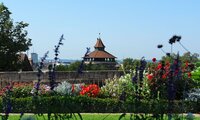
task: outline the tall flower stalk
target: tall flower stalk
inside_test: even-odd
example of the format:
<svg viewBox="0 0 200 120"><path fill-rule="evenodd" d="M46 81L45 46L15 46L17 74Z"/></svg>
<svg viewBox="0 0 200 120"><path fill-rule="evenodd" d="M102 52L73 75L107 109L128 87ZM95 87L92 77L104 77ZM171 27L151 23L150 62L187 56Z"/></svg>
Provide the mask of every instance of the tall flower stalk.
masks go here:
<svg viewBox="0 0 200 120"><path fill-rule="evenodd" d="M51 64L48 69L49 69L49 78L51 90L53 90L55 86L56 80L56 74L55 73L56 69L56 65L59 59L58 56L60 52L59 51L60 46L63 45L64 35L62 34L57 45L55 47L54 52L55 53L54 56L55 54L54 61L53 67Z"/></svg>
<svg viewBox="0 0 200 120"><path fill-rule="evenodd" d="M4 94L2 101L3 107L4 112L5 110L5 115L2 115L2 120L8 120L9 114L11 111L12 106L11 101L11 90L13 86L13 85L11 82L10 84L6 86L5 96Z"/></svg>
<svg viewBox="0 0 200 120"><path fill-rule="evenodd" d="M171 53L169 54L165 54L168 56L171 58L171 63L168 75L166 76L167 80L167 91L168 97L167 95L168 101L168 119L170 120L172 119L172 115L173 111L174 100L177 96L178 92L177 90L179 90L176 88L181 86L177 86L177 83L180 82L181 79L182 81L184 74L182 73L186 71L182 70L181 65L180 56L179 58L179 53L176 54L176 57L171 56L173 53L173 43L174 45L177 41L187 52L189 52L188 49L183 46L180 41L181 40L181 36L173 35L175 36L173 36L169 39L169 43L171 46ZM183 92L183 98L184 100L186 86L186 82L184 79L183 83L184 81ZM157 47L163 51L165 53L167 53L166 52L162 50L163 45L158 45ZM182 110L183 112L183 107Z"/></svg>
<svg viewBox="0 0 200 120"><path fill-rule="evenodd" d="M81 74L83 70L84 63L84 59L88 54L90 52L90 48L89 47L85 48L87 49L85 54L84 55L83 60L81 62L80 66L79 66L77 71L79 75L80 74Z"/></svg>
<svg viewBox="0 0 200 120"><path fill-rule="evenodd" d="M39 65L37 71L39 72L37 74L38 80L34 87L35 87L36 91L36 95L37 97L38 93L40 87L41 77L42 73L42 69L44 65L44 63L46 59L48 56L49 51L47 51L41 59L41 61Z"/></svg>

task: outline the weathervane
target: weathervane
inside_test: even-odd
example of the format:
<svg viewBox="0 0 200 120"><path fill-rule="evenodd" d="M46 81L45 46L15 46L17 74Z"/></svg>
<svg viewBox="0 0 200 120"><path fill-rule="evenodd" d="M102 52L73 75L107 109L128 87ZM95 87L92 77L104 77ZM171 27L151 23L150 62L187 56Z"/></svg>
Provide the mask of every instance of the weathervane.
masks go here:
<svg viewBox="0 0 200 120"><path fill-rule="evenodd" d="M99 39L101 39L101 33L99 33Z"/></svg>

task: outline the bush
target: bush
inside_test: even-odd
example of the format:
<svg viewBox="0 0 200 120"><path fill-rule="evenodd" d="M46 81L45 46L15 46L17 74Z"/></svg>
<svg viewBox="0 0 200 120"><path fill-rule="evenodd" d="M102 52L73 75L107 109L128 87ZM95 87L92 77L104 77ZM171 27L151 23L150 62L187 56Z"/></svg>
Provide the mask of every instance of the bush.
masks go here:
<svg viewBox="0 0 200 120"><path fill-rule="evenodd" d="M130 93L131 90L132 92L134 88L133 87L132 80L132 76L131 74L127 74L123 76L122 76L119 78L115 77L112 79L107 79L105 80L105 84L102 88L101 86L101 94L103 94L103 95L108 97L119 98L122 93L122 91L127 91L125 92Z"/></svg>
<svg viewBox="0 0 200 120"><path fill-rule="evenodd" d="M49 97L38 97L34 98L30 97L22 98L12 98L11 101L12 108L11 113L22 113L20 112L27 113L120 113L124 112L143 113L168 113L168 101L166 100L162 100L158 101L154 100L143 100L135 102L136 101L131 101L121 102L116 99L109 99L111 98L104 99L98 98L94 98L83 96L73 96L75 97L67 96L53 96ZM181 113L185 112L185 113L189 112L198 113L200 110L199 106L200 102L180 101L174 101L173 106L173 113ZM4 113L2 105L2 100L0 97L0 113Z"/></svg>
<svg viewBox="0 0 200 120"><path fill-rule="evenodd" d="M15 82L12 89L12 96L18 98L22 97L26 97L31 96L31 91L33 87L33 83L26 83L20 82L22 83L16 82Z"/></svg>
<svg viewBox="0 0 200 120"><path fill-rule="evenodd" d="M61 95L79 95L80 90L81 92L81 87L85 84L72 84L65 81L59 84L58 85L58 86L54 88L54 91Z"/></svg>

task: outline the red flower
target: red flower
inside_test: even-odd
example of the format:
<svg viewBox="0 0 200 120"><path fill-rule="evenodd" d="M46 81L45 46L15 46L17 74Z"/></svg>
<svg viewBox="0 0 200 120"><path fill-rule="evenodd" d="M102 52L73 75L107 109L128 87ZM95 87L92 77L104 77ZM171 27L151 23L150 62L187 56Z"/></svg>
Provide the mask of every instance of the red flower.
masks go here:
<svg viewBox="0 0 200 120"><path fill-rule="evenodd" d="M80 95L86 95L90 97L95 97L99 94L100 88L99 89L98 85L94 84L91 84L87 86L82 86L82 90L80 91Z"/></svg>
<svg viewBox="0 0 200 120"><path fill-rule="evenodd" d="M74 92L74 88L75 88L74 84L72 84L72 92Z"/></svg>
<svg viewBox="0 0 200 120"><path fill-rule="evenodd" d="M153 79L153 75L152 74L148 74L147 77L148 80L152 80Z"/></svg>
<svg viewBox="0 0 200 120"><path fill-rule="evenodd" d="M163 74L162 77L162 79L166 79L167 78L167 74Z"/></svg>
<svg viewBox="0 0 200 120"><path fill-rule="evenodd" d="M188 72L188 78L192 78L190 77L192 76L190 72Z"/></svg>
<svg viewBox="0 0 200 120"><path fill-rule="evenodd" d="M158 63L157 70L160 70L162 68L162 64L160 63Z"/></svg>
<svg viewBox="0 0 200 120"><path fill-rule="evenodd" d="M156 58L153 58L152 61L155 62L156 62Z"/></svg>
<svg viewBox="0 0 200 120"><path fill-rule="evenodd" d="M187 68L189 64L188 65L188 61L185 62L185 67Z"/></svg>

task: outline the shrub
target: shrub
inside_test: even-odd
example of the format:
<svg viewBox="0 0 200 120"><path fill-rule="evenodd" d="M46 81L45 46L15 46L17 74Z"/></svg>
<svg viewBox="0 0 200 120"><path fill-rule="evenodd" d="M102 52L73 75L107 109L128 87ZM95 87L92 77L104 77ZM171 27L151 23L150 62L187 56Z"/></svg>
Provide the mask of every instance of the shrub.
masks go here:
<svg viewBox="0 0 200 120"><path fill-rule="evenodd" d="M120 78L115 77L112 79L107 79L105 80L105 84L102 88L101 86L101 94L103 94L108 97L119 98L122 93L122 91L127 91L125 92L130 93L130 91L133 91L133 86L132 81L131 83L132 78L131 74L125 74L125 75L120 77Z"/></svg>
<svg viewBox="0 0 200 120"><path fill-rule="evenodd" d="M13 82L11 83L12 85L11 86L13 87L10 88L11 92L11 96L14 97L18 98L21 97L26 97L31 96L31 93L30 92L33 86L33 84L28 82ZM9 86L7 86L3 88L0 92L0 96L3 96L4 95L7 88L5 88Z"/></svg>
<svg viewBox="0 0 200 120"><path fill-rule="evenodd" d="M87 97L85 96L53 96L49 97L38 97L38 99L33 100L33 98L32 97L20 98L11 98L11 100L12 108L11 113L60 113L119 113L123 112L144 113L151 113L155 111L157 111L157 113L168 113L168 101L166 100L161 100L155 103L155 101L153 100L145 101L147 100L142 100L137 102L137 103L133 101L127 101L123 104L119 101L115 99L106 98L106 99ZM199 112L199 108L200 102L180 101L174 101L173 107L173 111L174 113L191 112L195 113ZM4 112L2 108L2 100L0 97L0 113ZM184 109L183 107L184 104Z"/></svg>
<svg viewBox="0 0 200 120"><path fill-rule="evenodd" d="M72 85L69 83L65 81L61 83L56 87L54 88L54 92L55 91L60 94L63 95L71 95L72 91Z"/></svg>
<svg viewBox="0 0 200 120"><path fill-rule="evenodd" d="M190 72L192 73L192 79L198 83L200 83L200 67L197 67L194 71ZM200 85L199 86L200 88Z"/></svg>
<svg viewBox="0 0 200 120"><path fill-rule="evenodd" d="M12 89L12 96L17 98L22 97L26 97L31 96L31 91L30 93L31 89L32 91L33 83L18 82L15 82Z"/></svg>
<svg viewBox="0 0 200 120"><path fill-rule="evenodd" d="M193 101L198 102L196 101L200 101L200 89L192 89L188 94L187 92L187 96L186 100Z"/></svg>
<svg viewBox="0 0 200 120"><path fill-rule="evenodd" d="M79 93L81 90L81 86L85 85L83 84L72 84L68 82L65 81L59 84L58 85L58 86L54 88L54 91L61 95L79 95Z"/></svg>

